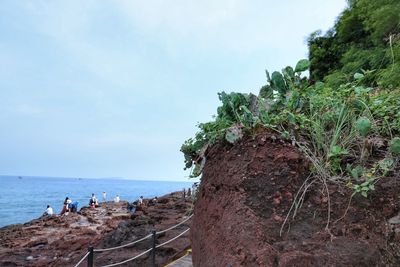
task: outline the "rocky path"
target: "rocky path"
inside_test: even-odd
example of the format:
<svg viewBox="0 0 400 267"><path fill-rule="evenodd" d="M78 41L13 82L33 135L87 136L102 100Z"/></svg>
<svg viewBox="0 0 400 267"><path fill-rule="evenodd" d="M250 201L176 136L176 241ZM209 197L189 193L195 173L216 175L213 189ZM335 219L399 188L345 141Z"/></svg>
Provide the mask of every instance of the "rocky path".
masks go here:
<svg viewBox="0 0 400 267"><path fill-rule="evenodd" d="M100 248L117 246L147 235L154 229L165 229L181 221L191 210L191 200L185 200L177 193L162 197L156 205L144 208L133 215L127 212L127 202L114 203L108 202L97 208L84 208L78 213L71 213L61 216L55 216L51 218L43 217L24 224L13 225L0 228L0 266L4 267L11 266L74 266L87 251L89 246ZM157 262L161 265L171 261L191 245L187 234L158 250ZM116 253L112 252L95 255L95 263L99 266L129 258L147 248L150 243L146 242L131 248L121 249ZM158 243L163 242L189 226L189 224L185 224L169 232L159 236ZM148 255L138 259L137 263L132 263L128 266L143 266L144 263L148 263Z"/></svg>
<svg viewBox="0 0 400 267"><path fill-rule="evenodd" d="M170 264L169 264L165 267L191 267L193 266L192 262L192 258L191 254L188 254Z"/></svg>
<svg viewBox="0 0 400 267"><path fill-rule="evenodd" d="M185 220L191 212L192 208L192 203L190 199L183 200L180 194L174 194L166 197L160 198L157 205L147 207L141 211L137 211L131 220L123 221L114 232L103 239L97 246L99 248L106 248L113 247L125 244L141 238L150 234L152 230L162 231L169 228ZM133 246L106 252L95 255L95 263L101 266L123 261L133 257L152 247L152 242L150 238ZM164 266L183 255L186 250L190 247L189 234L187 233L172 242L161 247L156 250L156 262L157 266ZM156 243L158 245L167 241L175 237L190 227L190 220L170 231L158 235ZM150 266L150 254L147 254L127 264L122 266Z"/></svg>

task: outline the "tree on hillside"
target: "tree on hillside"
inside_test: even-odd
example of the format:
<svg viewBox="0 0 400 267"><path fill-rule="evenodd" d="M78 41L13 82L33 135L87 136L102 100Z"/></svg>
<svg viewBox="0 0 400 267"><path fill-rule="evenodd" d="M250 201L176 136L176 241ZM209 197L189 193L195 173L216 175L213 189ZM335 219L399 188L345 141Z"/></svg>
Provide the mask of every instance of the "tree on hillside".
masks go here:
<svg viewBox="0 0 400 267"><path fill-rule="evenodd" d="M400 86L400 78L398 77L400 72L400 0L383 0L379 1L371 0L349 0L347 9L339 16L333 28L324 35L319 31L312 33L308 39L310 65L310 77L314 80L325 80L329 85L334 86L350 80L356 72L360 72L371 69L365 82L387 87L396 87Z"/></svg>

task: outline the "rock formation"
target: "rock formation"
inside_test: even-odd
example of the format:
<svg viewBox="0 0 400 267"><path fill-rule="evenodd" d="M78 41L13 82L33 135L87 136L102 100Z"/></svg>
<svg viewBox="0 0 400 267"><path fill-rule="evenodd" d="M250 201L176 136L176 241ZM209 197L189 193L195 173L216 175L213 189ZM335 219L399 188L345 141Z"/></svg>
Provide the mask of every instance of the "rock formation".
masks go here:
<svg viewBox="0 0 400 267"><path fill-rule="evenodd" d="M352 191L338 184L328 183L329 196L321 183L316 182L310 186L299 204L296 215L293 219L293 209L281 232L281 228L296 196L309 174L309 164L299 151L288 142L281 140L272 134L263 132L251 137L246 137L236 144L216 144L206 152L207 161L204 168L201 184L197 198L191 233L193 263L195 267L232 266L284 266L400 266L400 181L399 172L394 172L398 176L385 178L376 185L376 190L369 194L368 198L356 195L348 205ZM330 215L328 228L328 203L330 203Z"/></svg>
<svg viewBox="0 0 400 267"><path fill-rule="evenodd" d="M192 206L192 199L182 199L181 193L175 193L159 198L157 205L142 208L132 215L127 211L127 202L114 203L108 202L97 208L82 208L79 213L70 213L64 216L42 217L27 223L8 226L0 229L0 266L74 266L86 253L90 244L96 248L104 248L116 246L130 242L147 235L154 229L163 230L182 221L190 211ZM95 265L99 266L117 262L130 258L151 247L151 240L149 239L134 246L103 253L95 253ZM156 255L156 263L165 264L181 254L190 246L187 233L175 241L158 249ZM157 240L157 244L165 241L179 234L190 226L188 222L167 233L160 235ZM148 254L131 263L127 266L145 266L150 262ZM87 266L85 261L81 266Z"/></svg>

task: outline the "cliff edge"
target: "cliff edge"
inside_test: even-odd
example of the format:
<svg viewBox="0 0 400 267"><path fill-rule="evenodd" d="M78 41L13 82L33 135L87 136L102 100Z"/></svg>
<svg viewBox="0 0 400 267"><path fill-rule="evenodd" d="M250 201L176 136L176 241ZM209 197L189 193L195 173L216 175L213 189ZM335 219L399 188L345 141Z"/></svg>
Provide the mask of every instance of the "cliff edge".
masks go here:
<svg viewBox="0 0 400 267"><path fill-rule="evenodd" d="M292 144L268 132L263 132L245 137L233 145L221 142L206 150L206 161L196 203L190 236L192 245L194 266L208 267L215 266L394 266L400 266L400 183L399 170L395 170L392 175L377 182L374 190L365 198L358 194L351 198L352 190L338 183L330 183L325 186L321 181L308 181L310 164Z"/></svg>

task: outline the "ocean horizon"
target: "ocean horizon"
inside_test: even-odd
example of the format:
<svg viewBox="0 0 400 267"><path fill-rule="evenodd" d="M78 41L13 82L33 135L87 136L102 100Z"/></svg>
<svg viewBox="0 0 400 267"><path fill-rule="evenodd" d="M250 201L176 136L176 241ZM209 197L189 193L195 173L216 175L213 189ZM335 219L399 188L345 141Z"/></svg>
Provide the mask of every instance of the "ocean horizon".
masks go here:
<svg viewBox="0 0 400 267"><path fill-rule="evenodd" d="M176 191L191 187L194 181L186 181L188 182L176 181L138 180L119 178L74 178L52 177L22 176L0 176L1 185L0 188L0 228L11 224L24 223L41 216L48 205L53 207L55 214L59 214L62 208L65 198L68 197L74 201L78 201L79 205L78 209L88 205L91 194L94 193L99 201L102 202L102 192L106 192L107 196L107 201L112 201L116 195L120 196L121 201L132 201L137 200L141 195L145 198L152 198L156 196L161 196Z"/></svg>

